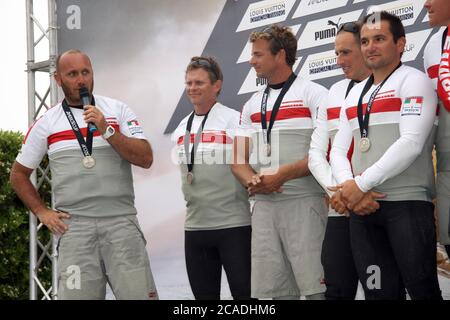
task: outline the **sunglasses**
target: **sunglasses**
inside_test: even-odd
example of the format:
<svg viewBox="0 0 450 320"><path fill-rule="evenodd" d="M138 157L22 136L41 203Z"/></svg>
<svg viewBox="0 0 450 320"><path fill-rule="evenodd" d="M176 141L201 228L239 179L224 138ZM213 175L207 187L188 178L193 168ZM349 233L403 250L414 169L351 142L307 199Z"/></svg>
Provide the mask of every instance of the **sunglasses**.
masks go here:
<svg viewBox="0 0 450 320"><path fill-rule="evenodd" d="M344 23L339 26L337 33L344 31L356 34L359 33L360 30L359 25L354 22L346 22L348 23Z"/></svg>
<svg viewBox="0 0 450 320"><path fill-rule="evenodd" d="M191 61L189 64L189 66L196 66L203 67L211 71L216 79L218 79L218 76L216 71L212 64L207 60L203 59L196 59L198 60Z"/></svg>
<svg viewBox="0 0 450 320"><path fill-rule="evenodd" d="M274 29L271 27L273 26L269 26L264 28L260 31L258 32L261 34L265 34L269 36L270 38L275 40L278 44L281 49L284 49L284 45L283 44L278 37L274 32Z"/></svg>

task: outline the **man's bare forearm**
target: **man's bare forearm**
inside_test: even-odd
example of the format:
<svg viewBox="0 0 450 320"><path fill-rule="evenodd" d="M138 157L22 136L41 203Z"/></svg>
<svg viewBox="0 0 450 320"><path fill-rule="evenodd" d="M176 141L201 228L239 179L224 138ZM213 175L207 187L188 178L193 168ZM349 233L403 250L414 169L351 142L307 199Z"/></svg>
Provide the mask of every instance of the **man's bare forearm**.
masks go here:
<svg viewBox="0 0 450 320"><path fill-rule="evenodd" d="M23 203L36 215L43 224L47 226L50 231L56 234L63 234L68 230L68 226L63 221L63 219L70 219L70 214L58 211L54 211L46 206L40 197L37 191L30 181L30 176L33 170L22 165L17 162L15 162L11 171L10 178L11 183L14 190Z"/></svg>
<svg viewBox="0 0 450 320"><path fill-rule="evenodd" d="M284 182L295 179L307 176L311 174L308 167L308 157L305 157L304 159L297 161L293 163L287 164L280 166L279 171L279 173L282 178Z"/></svg>
<svg viewBox="0 0 450 320"><path fill-rule="evenodd" d="M255 172L249 164L232 164L231 166L231 170L234 175L240 182L244 187L248 187L249 182L251 182L252 178L255 173Z"/></svg>
<svg viewBox="0 0 450 320"><path fill-rule="evenodd" d="M17 162L15 162L11 170L10 179L11 184L15 192L24 204L36 215L43 211L47 209L39 194L33 185L30 180L30 176L33 170L25 167Z"/></svg>
<svg viewBox="0 0 450 320"><path fill-rule="evenodd" d="M130 138L118 132L117 132L107 140L117 153L124 159L137 166L145 168L149 168L152 164L153 160L153 155L151 147L148 141L143 139Z"/></svg>
<svg viewBox="0 0 450 320"><path fill-rule="evenodd" d="M234 175L243 186L247 188L249 183L250 183L255 172L249 163L249 159L251 146L251 139L247 137L239 136L235 136L233 143L233 159L231 167L231 170Z"/></svg>

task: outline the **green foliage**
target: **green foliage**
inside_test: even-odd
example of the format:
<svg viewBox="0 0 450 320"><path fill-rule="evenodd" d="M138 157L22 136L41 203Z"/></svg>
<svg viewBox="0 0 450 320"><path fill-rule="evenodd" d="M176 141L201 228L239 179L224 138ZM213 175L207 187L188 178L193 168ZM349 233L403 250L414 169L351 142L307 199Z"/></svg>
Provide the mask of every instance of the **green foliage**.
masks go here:
<svg viewBox="0 0 450 320"><path fill-rule="evenodd" d="M5 299L29 299L29 219L26 208L13 191L9 182L10 170L19 151L23 140L22 134L18 132L4 131L0 130L0 300ZM39 278L43 280L45 288L49 288L51 283L51 264L46 258L39 270ZM48 182L41 187L40 191L47 203L49 203L51 186ZM50 237L48 230L39 231L39 239L44 245L49 241ZM38 256L42 252L38 250ZM46 159L44 165L48 163Z"/></svg>

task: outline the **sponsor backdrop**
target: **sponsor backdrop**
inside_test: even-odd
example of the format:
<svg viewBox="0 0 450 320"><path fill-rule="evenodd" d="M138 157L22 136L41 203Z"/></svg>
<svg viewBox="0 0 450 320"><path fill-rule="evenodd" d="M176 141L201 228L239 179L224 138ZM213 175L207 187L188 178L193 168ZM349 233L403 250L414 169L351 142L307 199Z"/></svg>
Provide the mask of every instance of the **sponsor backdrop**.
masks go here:
<svg viewBox="0 0 450 320"><path fill-rule="evenodd" d="M373 6L386 10L400 17L406 29L407 35L407 44L403 62L422 70L422 55L424 46L432 31L428 26L426 11L423 7L424 0L401 0L397 1L375 0L266 0L264 1L227 1L219 19L203 52L205 54L217 57L224 70L224 86L222 100L225 104L233 107L239 110L252 93L266 85L262 79L257 79L254 71L248 63L251 52L251 46L247 40L252 31L261 29L273 23L280 23L291 27L298 40L297 62L294 66L296 72L302 76L311 80L316 80L327 87L342 78L342 71L336 64L336 58L334 52L334 39L339 25L343 23L356 20L366 15L367 11ZM170 133L191 108L185 94L183 95L165 131Z"/></svg>
<svg viewBox="0 0 450 320"><path fill-rule="evenodd" d="M434 30L428 28L426 12L423 8L423 0L404 0L394 1L372 0L266 0L262 1L240 0L164 0L98 0L94 1L78 0L57 0L58 28L58 43L59 53L71 48L80 48L91 56L95 74L95 93L110 96L126 102L135 111L143 128L153 147L155 155L154 164L150 170L134 169L136 202L142 227L149 241L149 249L157 285L160 291L161 298L191 298L183 260L183 232L184 204L177 165L172 160L173 145L169 135L177 125L192 109L184 93L184 69L193 55L210 55L216 57L224 72L224 86L219 100L226 105L239 110L251 94L265 85L264 80L257 78L249 63L251 47L247 40L251 32L273 23L280 23L290 26L298 38L298 50L295 71L302 76L316 81L328 87L342 78L342 73L336 64L333 43L338 26L342 23L355 20L365 15L370 6L375 6L398 15L404 23L407 33L407 44L403 61L422 70L422 56L424 47Z"/></svg>

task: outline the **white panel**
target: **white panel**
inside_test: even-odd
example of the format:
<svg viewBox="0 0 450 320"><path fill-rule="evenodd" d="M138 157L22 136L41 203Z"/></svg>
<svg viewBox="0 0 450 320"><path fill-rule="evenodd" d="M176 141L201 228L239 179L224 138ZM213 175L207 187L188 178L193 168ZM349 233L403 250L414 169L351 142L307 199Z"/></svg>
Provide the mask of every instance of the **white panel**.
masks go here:
<svg viewBox="0 0 450 320"><path fill-rule="evenodd" d="M315 54L309 55L306 59L300 72L299 71L299 75L307 79L312 80L320 79L343 74L342 69L337 65L336 56L334 50L329 50L331 51L322 52Z"/></svg>
<svg viewBox="0 0 450 320"><path fill-rule="evenodd" d="M423 7L424 0L400 0L398 1L390 2L376 6L377 10L374 11L384 10L396 15L401 19L404 26L406 27L414 24ZM367 12L372 11L373 6L368 8Z"/></svg>
<svg viewBox="0 0 450 320"><path fill-rule="evenodd" d="M266 1L261 1L250 4L245 13L236 31L238 32L255 28L271 24L285 21L295 3L295 0L264 0Z"/></svg>
<svg viewBox="0 0 450 320"><path fill-rule="evenodd" d="M300 4L294 13L293 18L303 17L308 15L317 13L345 6L349 0L302 0Z"/></svg>
<svg viewBox="0 0 450 320"><path fill-rule="evenodd" d="M341 23L357 20L360 16L363 10L358 10L347 13L345 13L322 19L313 21L308 23L300 37L298 45L299 49L303 49L322 45L327 44L334 42L334 41L338 27Z"/></svg>
<svg viewBox="0 0 450 320"><path fill-rule="evenodd" d="M416 59L418 55L432 31L432 29L425 30L409 33L406 34L406 40L407 40L404 53L402 57L402 62L412 61Z"/></svg>

